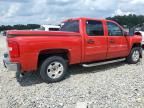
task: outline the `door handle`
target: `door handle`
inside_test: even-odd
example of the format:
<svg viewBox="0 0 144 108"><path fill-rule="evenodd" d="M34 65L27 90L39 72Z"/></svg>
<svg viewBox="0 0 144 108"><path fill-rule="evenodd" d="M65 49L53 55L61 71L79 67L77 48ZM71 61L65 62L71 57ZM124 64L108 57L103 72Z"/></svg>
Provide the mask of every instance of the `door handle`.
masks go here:
<svg viewBox="0 0 144 108"><path fill-rule="evenodd" d="M96 42L94 40L90 39L86 41L88 42L86 43L90 44L94 44Z"/></svg>

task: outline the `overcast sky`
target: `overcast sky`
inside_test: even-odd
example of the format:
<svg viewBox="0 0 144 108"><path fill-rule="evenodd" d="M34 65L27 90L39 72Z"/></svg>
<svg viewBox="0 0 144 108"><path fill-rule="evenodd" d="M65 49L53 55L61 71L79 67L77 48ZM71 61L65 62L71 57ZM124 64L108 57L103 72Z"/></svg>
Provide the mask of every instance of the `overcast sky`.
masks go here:
<svg viewBox="0 0 144 108"><path fill-rule="evenodd" d="M54 24L60 22L64 19L74 17L88 17L103 18L115 15L122 15L126 14L126 15L131 13L136 14L143 14L144 16L144 0L0 0L0 25L5 24L26 24L30 23L45 24Z"/></svg>

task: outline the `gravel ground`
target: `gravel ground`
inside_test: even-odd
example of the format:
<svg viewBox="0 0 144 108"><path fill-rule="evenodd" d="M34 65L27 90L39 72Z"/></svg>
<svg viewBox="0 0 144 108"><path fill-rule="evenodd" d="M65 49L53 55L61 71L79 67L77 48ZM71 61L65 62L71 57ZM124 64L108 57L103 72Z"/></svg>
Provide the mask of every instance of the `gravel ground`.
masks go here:
<svg viewBox="0 0 144 108"><path fill-rule="evenodd" d="M0 35L0 108L49 108L47 107L54 108L75 108L77 102L87 102L91 108L102 108L106 107L113 108L143 108L144 106L144 59L141 60L141 62L135 65L129 65L124 62L117 63L113 64L109 64L102 66L90 68L83 68L79 66L70 66L70 75L64 80L60 82L52 84L47 84L42 81L37 74L28 74L24 77L20 79L20 78L16 77L16 72L7 71L3 66L2 61L2 53L6 50L5 46L5 38Z"/></svg>

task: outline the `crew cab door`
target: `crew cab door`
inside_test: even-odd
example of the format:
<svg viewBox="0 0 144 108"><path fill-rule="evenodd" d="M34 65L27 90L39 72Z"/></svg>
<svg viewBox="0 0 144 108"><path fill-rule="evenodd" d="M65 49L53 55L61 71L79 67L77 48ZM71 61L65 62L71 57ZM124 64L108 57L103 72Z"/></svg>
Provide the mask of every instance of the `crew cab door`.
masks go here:
<svg viewBox="0 0 144 108"><path fill-rule="evenodd" d="M94 20L86 20L85 23L86 27L85 28L85 54L84 61L87 62L102 60L106 59L107 47L107 37L105 35L104 25L102 21Z"/></svg>
<svg viewBox="0 0 144 108"><path fill-rule="evenodd" d="M124 32L121 27L117 24L113 22L108 21L107 23L108 35L108 49L107 58L109 59L111 58L124 57L128 55L128 43L126 37L125 35L124 37Z"/></svg>

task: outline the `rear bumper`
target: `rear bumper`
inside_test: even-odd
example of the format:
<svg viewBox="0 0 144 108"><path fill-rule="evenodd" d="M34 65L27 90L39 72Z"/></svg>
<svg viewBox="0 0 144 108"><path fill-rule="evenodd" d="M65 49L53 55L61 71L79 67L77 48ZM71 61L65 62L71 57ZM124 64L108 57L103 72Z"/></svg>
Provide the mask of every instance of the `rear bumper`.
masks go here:
<svg viewBox="0 0 144 108"><path fill-rule="evenodd" d="M15 71L20 72L20 64L18 63L14 63L10 62L9 57L7 53L5 53L3 59L3 63L5 68L6 68L10 71Z"/></svg>

